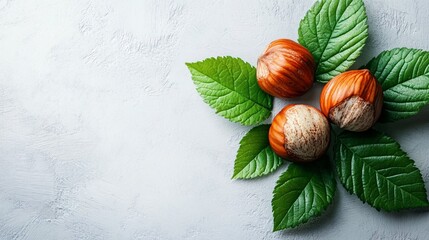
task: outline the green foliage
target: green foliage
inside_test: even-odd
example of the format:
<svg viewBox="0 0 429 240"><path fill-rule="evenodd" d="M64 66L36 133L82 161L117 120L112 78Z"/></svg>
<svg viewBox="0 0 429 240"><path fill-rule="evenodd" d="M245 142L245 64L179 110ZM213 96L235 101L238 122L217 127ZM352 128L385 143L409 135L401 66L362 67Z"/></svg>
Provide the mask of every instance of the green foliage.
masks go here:
<svg viewBox="0 0 429 240"><path fill-rule="evenodd" d="M383 52L377 57L373 59L364 67L370 70L382 86L384 97L384 104L381 121L388 122L394 121L410 117L418 113L423 107L429 103L429 52L415 49L401 48Z"/></svg>
<svg viewBox="0 0 429 240"><path fill-rule="evenodd" d="M299 31L299 43L306 47L313 55L317 64L316 75L316 81L326 83L334 77L350 68L360 54L365 44L368 34L368 29L366 12L364 4L362 0L320 0L309 10L300 24Z"/></svg>
<svg viewBox="0 0 429 240"><path fill-rule="evenodd" d="M233 179L247 179L254 178L269 174L277 169L284 161L274 153L270 147L268 139L268 132L271 125L261 125L250 130L243 138L240 142L240 146L236 157L234 169Z"/></svg>
<svg viewBox="0 0 429 240"><path fill-rule="evenodd" d="M274 219L274 231L295 227L306 222L312 218L321 215L324 210L332 203L336 188L336 183L333 172L326 157L308 165L302 165L294 163L289 166L286 172L283 173L278 180L273 193L272 207Z"/></svg>
<svg viewBox="0 0 429 240"><path fill-rule="evenodd" d="M273 105L273 98L261 90L257 84L256 75L256 69L249 64L238 58L226 57L219 57L217 58L209 58L199 62L191 63L186 64L191 72L193 80L199 93L205 102L215 109L216 113L228 119L233 122L237 122L246 125L252 125L260 123L270 116Z"/></svg>
<svg viewBox="0 0 429 240"><path fill-rule="evenodd" d="M342 184L350 193L355 194L363 201L378 209L382 209L386 211L396 211L404 209L423 207L429 206L426 192L423 180L420 172L413 162L400 147L398 143L391 138L375 130L371 130L363 133L344 132L336 136L336 142L334 146L334 157L338 175Z"/></svg>

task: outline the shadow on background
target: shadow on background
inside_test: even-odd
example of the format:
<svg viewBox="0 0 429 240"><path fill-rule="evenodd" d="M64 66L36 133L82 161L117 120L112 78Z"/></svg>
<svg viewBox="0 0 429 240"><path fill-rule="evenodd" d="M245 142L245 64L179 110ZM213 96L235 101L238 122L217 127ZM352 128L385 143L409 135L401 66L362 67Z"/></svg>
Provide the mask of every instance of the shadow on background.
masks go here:
<svg viewBox="0 0 429 240"><path fill-rule="evenodd" d="M406 135L414 131L420 131L424 128L429 128L429 106L426 106L416 115L412 117L394 122L390 123L378 123L375 127L376 129L384 132L389 134L391 132L395 134L396 135Z"/></svg>

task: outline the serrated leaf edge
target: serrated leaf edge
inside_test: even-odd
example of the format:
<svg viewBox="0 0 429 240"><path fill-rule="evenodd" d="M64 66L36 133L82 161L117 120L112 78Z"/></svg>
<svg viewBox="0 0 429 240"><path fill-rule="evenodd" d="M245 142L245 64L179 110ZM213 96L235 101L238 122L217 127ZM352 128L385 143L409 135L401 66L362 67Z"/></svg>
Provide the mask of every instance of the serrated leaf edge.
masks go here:
<svg viewBox="0 0 429 240"><path fill-rule="evenodd" d="M313 214L307 219L303 221L293 225L282 228L278 228L280 227L274 225L273 232L275 232L288 229L293 229L306 223L314 220L318 217L319 217L324 213L325 213L327 209L331 206L336 195L337 187L336 188L337 184L335 177L335 170L332 169L334 175L332 179L333 179L334 191L333 189L332 196L328 201L326 205L321 207L318 211ZM282 175L286 174L287 170L283 173L282 173L278 180L277 179L276 185L273 191L273 198L271 202L272 208L272 213L274 216L274 210L273 203L275 191L279 185L279 181ZM304 189L307 188L308 184L312 181L313 177L310 178L310 179L304 188ZM297 199L294 201L292 205L298 200L302 193L303 192L301 192ZM284 218L283 218L281 222L283 222ZM288 213L289 211L291 209L288 209ZM325 190L326 192L326 187Z"/></svg>
<svg viewBox="0 0 429 240"><path fill-rule="evenodd" d="M356 194L350 189L346 186L345 186L338 173L338 168L336 165L336 171L335 171L337 175L340 180L341 185L352 195L354 195L358 197L364 204L368 204L370 206L374 208L378 211L383 210L387 212L395 212L405 210L422 208L429 207L429 202L427 198L427 191L425 187L426 202L424 202L417 198L415 198L426 205L419 207L412 207L396 209L385 209L373 206L372 204L366 201ZM406 153L406 152L402 150L399 143L389 136L382 133L382 134L395 142L395 146L396 144L401 152L402 151L408 159L412 161L412 166L413 166L419 170L418 173L424 184L423 177L420 170L415 165L415 161L410 158ZM344 144L341 145L344 145L351 153L352 151L353 155L357 155L350 148ZM340 133L336 138L337 141L341 141L339 136L343 133ZM403 191L414 197L412 194L404 190ZM399 188L396 184L394 184L389 181L390 183L391 184L396 186ZM383 176L386 180L387 181L388 179ZM366 163L364 163L368 165L370 164ZM362 158L361 156L358 157ZM376 170L373 171L377 172Z"/></svg>

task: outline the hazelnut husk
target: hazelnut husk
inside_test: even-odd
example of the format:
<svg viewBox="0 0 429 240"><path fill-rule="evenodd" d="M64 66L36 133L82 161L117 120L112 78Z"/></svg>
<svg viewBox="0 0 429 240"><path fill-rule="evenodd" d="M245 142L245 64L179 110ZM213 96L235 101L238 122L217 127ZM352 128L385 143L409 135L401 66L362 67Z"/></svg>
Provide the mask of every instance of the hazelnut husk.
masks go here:
<svg viewBox="0 0 429 240"><path fill-rule="evenodd" d="M269 94L276 97L283 98L291 98L300 96L307 92L312 87L314 78L315 68L316 67L314 59L311 53L303 46L289 39L281 39L271 42L264 52L259 58L257 64L257 77L260 88Z"/></svg>
<svg viewBox="0 0 429 240"><path fill-rule="evenodd" d="M381 86L373 75L366 69L362 70L354 70L343 73L335 77L326 84L321 92L320 103L322 113L333 123L346 130L357 132L365 131L373 126L380 116L383 103L383 91Z"/></svg>
<svg viewBox="0 0 429 240"><path fill-rule="evenodd" d="M327 119L320 111L313 107L301 104L291 104L282 109L275 117L269 131L269 140L271 147L275 153L281 157L294 162L310 162L318 159L325 153L329 144L330 136L330 127Z"/></svg>

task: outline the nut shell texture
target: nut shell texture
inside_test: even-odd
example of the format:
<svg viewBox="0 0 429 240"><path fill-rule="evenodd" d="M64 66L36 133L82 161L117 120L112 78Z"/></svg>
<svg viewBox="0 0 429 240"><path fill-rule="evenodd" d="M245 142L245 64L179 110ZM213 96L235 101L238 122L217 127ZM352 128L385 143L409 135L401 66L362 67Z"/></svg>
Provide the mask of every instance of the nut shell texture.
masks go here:
<svg viewBox="0 0 429 240"><path fill-rule="evenodd" d="M307 92L312 87L313 83L315 68L315 62L311 53L303 46L291 40L285 39L281 39L274 41L268 46L263 55L259 57L257 65L257 75L258 83L262 90L273 96L281 98L291 98L300 96Z"/></svg>
<svg viewBox="0 0 429 240"><path fill-rule="evenodd" d="M383 94L381 86L368 70L353 70L341 74L334 78L326 84L321 93L320 100L321 112L332 122L342 128L350 131L354 131L358 132L365 131L372 127L378 119L381 113L383 101Z"/></svg>
<svg viewBox="0 0 429 240"><path fill-rule="evenodd" d="M296 105L292 104L285 107L274 119L269 132L269 142L274 152L283 158L297 162L308 162L313 161L321 157L326 151L329 144L330 134L329 124L327 120L320 111L311 106L303 105Z"/></svg>

